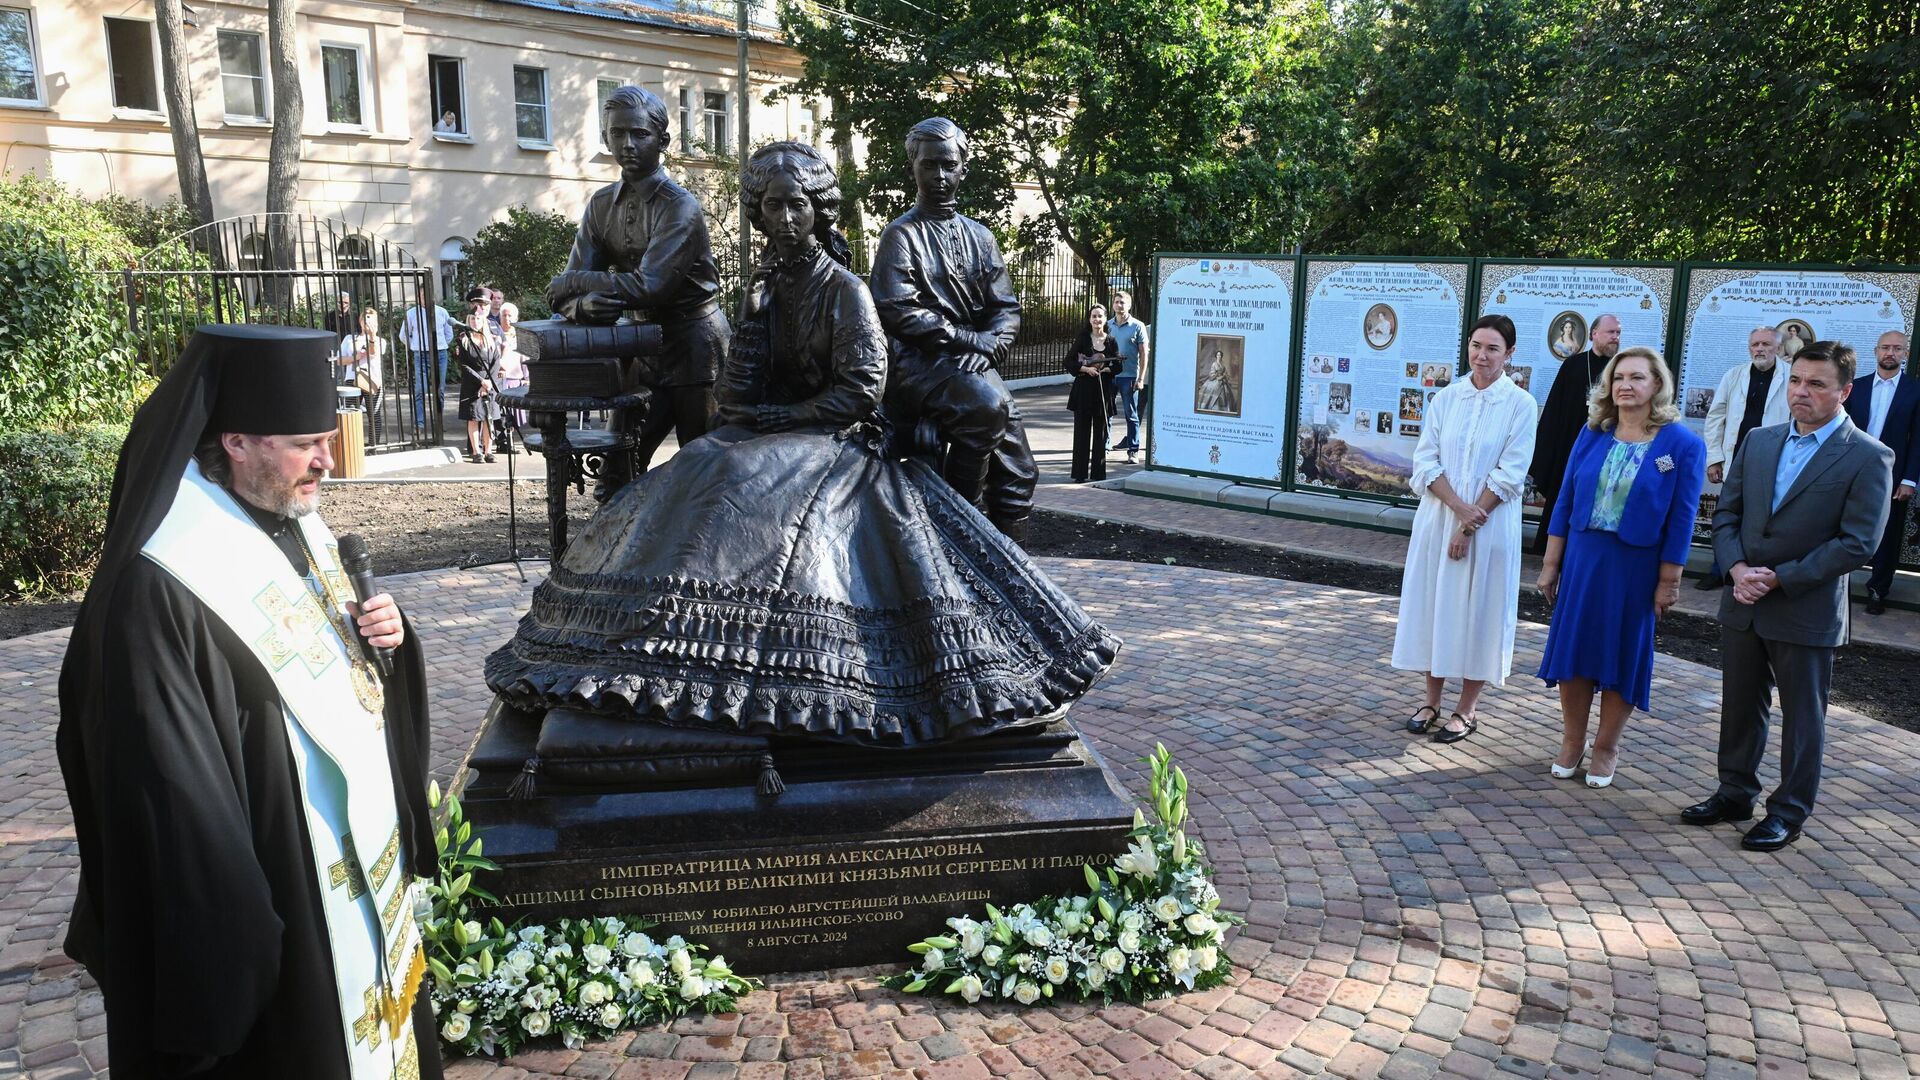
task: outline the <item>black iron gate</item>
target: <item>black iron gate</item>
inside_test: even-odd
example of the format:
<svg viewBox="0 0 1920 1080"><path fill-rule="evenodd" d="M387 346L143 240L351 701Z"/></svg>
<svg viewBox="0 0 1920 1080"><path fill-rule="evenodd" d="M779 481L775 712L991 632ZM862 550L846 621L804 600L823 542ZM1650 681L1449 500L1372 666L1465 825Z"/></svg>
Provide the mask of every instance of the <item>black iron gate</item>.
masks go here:
<svg viewBox="0 0 1920 1080"><path fill-rule="evenodd" d="M262 214L224 219L198 228L150 250L123 274L126 315L150 372L165 373L198 325L209 323L264 323L326 329L335 336L336 371L347 390L342 400L365 407L367 448L389 450L441 444L448 346L435 311L431 274L403 249L340 222L306 216ZM375 392L352 393L367 386ZM361 387L352 386L362 371Z"/></svg>

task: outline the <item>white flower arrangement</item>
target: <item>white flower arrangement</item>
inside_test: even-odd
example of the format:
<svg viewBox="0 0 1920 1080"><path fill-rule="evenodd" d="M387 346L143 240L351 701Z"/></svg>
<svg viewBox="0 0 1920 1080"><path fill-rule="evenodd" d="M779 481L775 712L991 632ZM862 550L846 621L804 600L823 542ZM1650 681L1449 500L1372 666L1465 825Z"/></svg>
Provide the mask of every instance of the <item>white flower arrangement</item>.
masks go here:
<svg viewBox="0 0 1920 1080"><path fill-rule="evenodd" d="M629 1028L671 1019L696 1010L713 1013L733 1010L737 998L759 985L730 971L723 956L705 957L705 949L674 935L657 942L646 933L651 925L636 917L560 920L556 925L505 925L496 917L484 923L469 918L469 898L495 903L493 897L472 883L473 872L498 869L482 855L482 840L473 836L456 799L448 797L447 824L439 831L440 873L437 881L426 886L434 910L420 925L429 956L431 1003L443 1045L454 1055L510 1055L532 1040L557 1034L569 1049ZM437 785L430 788L429 803L437 809L441 798Z"/></svg>
<svg viewBox="0 0 1920 1080"><path fill-rule="evenodd" d="M969 1004L985 1000L1015 1001L1026 1006L1052 998L1142 1001L1188 990L1206 989L1224 982L1232 969L1221 948L1225 930L1245 920L1221 910L1201 843L1184 836L1188 782L1163 745L1150 756L1153 822L1137 811L1129 847L1103 875L1086 865L1087 894L1016 905L1005 913L989 904L982 919L964 916L947 919L948 932L908 946L920 961L912 971L888 979L887 984L910 993L933 991L956 995Z"/></svg>

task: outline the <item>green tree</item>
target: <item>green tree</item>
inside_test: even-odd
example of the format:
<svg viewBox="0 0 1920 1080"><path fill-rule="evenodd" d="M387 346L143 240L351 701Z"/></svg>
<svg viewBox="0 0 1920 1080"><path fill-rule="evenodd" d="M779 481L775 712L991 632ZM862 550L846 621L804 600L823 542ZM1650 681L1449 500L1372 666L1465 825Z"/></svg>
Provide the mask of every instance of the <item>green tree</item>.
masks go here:
<svg viewBox="0 0 1920 1080"><path fill-rule="evenodd" d="M561 214L517 206L508 209L504 220L491 222L477 232L468 251L468 269L473 280L497 286L519 309L523 319L541 319L551 314L546 302L546 292L551 279L564 269L575 235L577 221Z"/></svg>
<svg viewBox="0 0 1920 1080"><path fill-rule="evenodd" d="M944 114L968 131L973 148L962 208L1005 231L1015 180L1036 185L1050 231L1077 254L1104 295L1107 269L1141 263L1152 251L1172 246L1216 246L1298 232L1300 208L1310 200L1279 164L1300 157L1282 144L1300 128L1270 125L1299 68L1284 56L1299 5L1249 5L1220 0L1170 0L1150 5L1089 5L1051 0L986 0L933 11L912 0L847 0L840 11L792 2L783 6L783 22L806 62L797 94L829 96L843 105L833 118L869 139L868 166L844 185L880 216L896 216L912 202L902 137L914 121Z"/></svg>
<svg viewBox="0 0 1920 1080"><path fill-rule="evenodd" d="M1891 0L1826 0L1818 5L1776 0L1648 0L1611 7L1574 41L1565 94L1567 123L1580 134L1574 168L1580 175L1572 228L1587 253L1617 257L1914 263L1920 261L1920 7Z"/></svg>

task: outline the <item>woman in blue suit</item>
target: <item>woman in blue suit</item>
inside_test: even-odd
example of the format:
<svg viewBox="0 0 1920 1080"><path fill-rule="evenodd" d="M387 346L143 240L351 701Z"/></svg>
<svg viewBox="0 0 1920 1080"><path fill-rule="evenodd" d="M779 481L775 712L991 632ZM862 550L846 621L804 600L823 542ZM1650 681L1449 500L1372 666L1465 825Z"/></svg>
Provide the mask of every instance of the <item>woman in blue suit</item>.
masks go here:
<svg viewBox="0 0 1920 1080"><path fill-rule="evenodd" d="M1601 695L1600 726L1592 742L1586 784L1599 789L1612 783L1622 730L1633 709L1649 709L1656 620L1676 602L1704 480L1705 445L1700 437L1679 423L1671 377L1659 355L1646 347L1622 349L1603 370L1590 405L1588 422L1579 432L1550 521L1548 543L1538 584L1554 611L1539 675L1550 686L1558 685L1563 717L1562 747L1551 771L1557 779L1575 776L1584 752L1590 711L1596 688Z"/></svg>

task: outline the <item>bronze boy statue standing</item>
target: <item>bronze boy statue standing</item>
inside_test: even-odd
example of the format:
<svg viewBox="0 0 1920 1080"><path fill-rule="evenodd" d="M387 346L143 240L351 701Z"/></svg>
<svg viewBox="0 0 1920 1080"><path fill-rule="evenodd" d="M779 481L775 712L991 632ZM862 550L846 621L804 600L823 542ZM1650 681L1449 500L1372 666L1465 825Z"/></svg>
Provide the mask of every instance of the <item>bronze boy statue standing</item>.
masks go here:
<svg viewBox="0 0 1920 1080"><path fill-rule="evenodd" d="M663 327L665 353L643 373L641 381L653 391L653 399L638 436L637 457L643 470L671 426L682 446L705 433L714 410L713 385L726 354L729 326L716 301L718 279L707 228L698 199L668 178L660 162L671 139L665 103L644 88L628 85L614 91L603 106L603 139L622 170L622 179L594 193L584 213L566 269L549 285L547 300L555 314L582 323L608 324L630 311ZM617 490L624 476L606 481Z"/></svg>
<svg viewBox="0 0 1920 1080"><path fill-rule="evenodd" d="M916 124L904 140L917 188L916 206L888 225L881 235L869 283L888 340L891 362L884 403L891 418L906 433L923 417L932 422L947 445L944 478L964 498L982 508L994 525L1017 542L1025 539L1037 471L1016 403L994 367L1007 357L1020 323L1020 306L993 235L979 223L956 212L955 191L966 175L967 137L951 120L935 117Z"/></svg>

